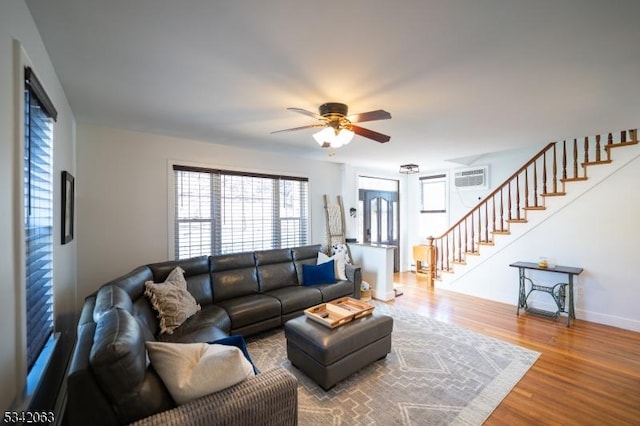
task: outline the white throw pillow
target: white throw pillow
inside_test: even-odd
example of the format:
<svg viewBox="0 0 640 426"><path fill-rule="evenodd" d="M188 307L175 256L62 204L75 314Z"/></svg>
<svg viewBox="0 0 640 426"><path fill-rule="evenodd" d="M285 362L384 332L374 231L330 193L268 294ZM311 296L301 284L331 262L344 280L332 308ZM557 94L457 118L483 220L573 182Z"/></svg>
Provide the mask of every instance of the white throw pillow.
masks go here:
<svg viewBox="0 0 640 426"><path fill-rule="evenodd" d="M176 403L180 405L192 400L224 389L234 385L255 374L252 366L247 360L240 349L234 346L202 343L185 343L145 342L152 365L163 381Z"/></svg>
<svg viewBox="0 0 640 426"><path fill-rule="evenodd" d="M317 263L318 265L334 260L335 275L338 280L347 280L346 273L346 267L345 252L340 252L330 257L322 252L318 253Z"/></svg>

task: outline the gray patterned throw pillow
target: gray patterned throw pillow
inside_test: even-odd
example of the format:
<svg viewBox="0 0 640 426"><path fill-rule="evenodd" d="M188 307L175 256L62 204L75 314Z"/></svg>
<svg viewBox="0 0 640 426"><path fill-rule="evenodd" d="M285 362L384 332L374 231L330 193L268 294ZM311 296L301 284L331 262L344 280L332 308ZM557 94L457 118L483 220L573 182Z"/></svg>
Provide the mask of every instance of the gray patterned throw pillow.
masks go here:
<svg viewBox="0 0 640 426"><path fill-rule="evenodd" d="M169 275L164 283L155 283L149 280L145 284L145 294L150 300L154 309L158 312L161 334L170 334L187 319L201 309L200 305L196 301L188 291L183 269L177 266Z"/></svg>

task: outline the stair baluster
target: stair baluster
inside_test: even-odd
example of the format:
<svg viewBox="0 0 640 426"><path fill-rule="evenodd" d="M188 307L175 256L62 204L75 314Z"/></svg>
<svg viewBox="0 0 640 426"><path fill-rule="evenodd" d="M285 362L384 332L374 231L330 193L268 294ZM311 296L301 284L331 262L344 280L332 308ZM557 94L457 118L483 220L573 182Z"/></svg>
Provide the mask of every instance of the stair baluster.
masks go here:
<svg viewBox="0 0 640 426"><path fill-rule="evenodd" d="M558 193L557 182L557 162L556 149L556 145L554 142L553 149L553 159L552 170L553 178L552 183L553 189L553 193L556 194Z"/></svg>
<svg viewBox="0 0 640 426"><path fill-rule="evenodd" d="M566 140L564 140L563 143L563 149L562 168L562 179L565 180L567 179L567 157Z"/></svg>
<svg viewBox="0 0 640 426"><path fill-rule="evenodd" d="M543 194L547 194L548 193L547 188L547 167L546 154L546 150L543 154L543 171L542 169L543 177Z"/></svg>
<svg viewBox="0 0 640 426"><path fill-rule="evenodd" d="M489 243L489 235L488 216L488 203L485 203L485 219L484 223L485 231L485 242Z"/></svg>
<svg viewBox="0 0 640 426"><path fill-rule="evenodd" d="M536 160L534 158L533 163L533 205L534 207L538 207L538 168L536 164Z"/></svg>
<svg viewBox="0 0 640 426"><path fill-rule="evenodd" d="M589 162L589 139L590 138L586 137L584 139L584 161L583 165L588 164ZM583 168L585 172L585 177L586 175L586 168L583 167Z"/></svg>
<svg viewBox="0 0 640 426"><path fill-rule="evenodd" d="M510 181L507 185L507 223L508 223L513 219L512 214L512 210L511 189L511 183Z"/></svg>
<svg viewBox="0 0 640 426"><path fill-rule="evenodd" d="M519 220L521 219L520 214L520 192L519 179L519 175L516 175L516 219Z"/></svg>
<svg viewBox="0 0 640 426"><path fill-rule="evenodd" d="M492 230L495 234L496 228L496 200L494 195L492 198L491 196L492 202Z"/></svg>

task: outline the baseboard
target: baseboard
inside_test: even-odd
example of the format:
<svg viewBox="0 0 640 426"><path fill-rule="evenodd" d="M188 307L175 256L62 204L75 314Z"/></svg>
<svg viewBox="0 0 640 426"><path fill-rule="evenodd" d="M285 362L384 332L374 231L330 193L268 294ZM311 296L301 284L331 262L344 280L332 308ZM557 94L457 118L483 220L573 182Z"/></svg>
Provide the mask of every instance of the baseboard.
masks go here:
<svg viewBox="0 0 640 426"><path fill-rule="evenodd" d="M576 317L579 319L591 322L629 330L631 331L640 332L640 321L616 316L576 309Z"/></svg>

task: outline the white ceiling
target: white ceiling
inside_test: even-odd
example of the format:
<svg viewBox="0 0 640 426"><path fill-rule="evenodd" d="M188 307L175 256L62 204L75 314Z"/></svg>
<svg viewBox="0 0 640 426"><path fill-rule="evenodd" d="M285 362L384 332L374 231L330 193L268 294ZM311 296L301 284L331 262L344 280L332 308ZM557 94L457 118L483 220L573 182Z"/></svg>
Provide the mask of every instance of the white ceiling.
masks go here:
<svg viewBox="0 0 640 426"><path fill-rule="evenodd" d="M424 169L452 166L448 160L474 158L486 153L598 133L637 127L640 123L640 0L410 0L394 1L348 0L337 1L275 0L26 0L79 123L87 123L268 150L367 167L396 170L401 163L417 163ZM285 110L293 106L314 111L327 101L348 103L351 114L382 108L392 113L392 120L362 123L363 127L391 135L391 141L385 145L357 136L349 145L334 151L319 148L312 137L313 130L274 134L270 131L310 124L314 119Z"/></svg>

